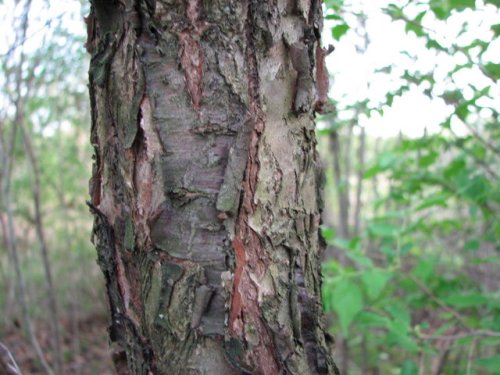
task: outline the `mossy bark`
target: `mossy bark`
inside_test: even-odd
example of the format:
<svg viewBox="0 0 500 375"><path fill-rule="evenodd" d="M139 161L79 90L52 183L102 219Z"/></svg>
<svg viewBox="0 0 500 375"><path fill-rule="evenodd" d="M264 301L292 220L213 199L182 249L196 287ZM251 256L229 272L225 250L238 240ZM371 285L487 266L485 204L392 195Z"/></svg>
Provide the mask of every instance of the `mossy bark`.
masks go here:
<svg viewBox="0 0 500 375"><path fill-rule="evenodd" d="M155 0L93 0L89 18L87 48L92 56L89 75L92 116L91 140L96 152L90 187L91 199L89 205L95 217L94 237L100 265L105 275L111 312L110 339L116 346L115 362L120 372L135 374L335 374L323 325L320 296L320 178L314 131L314 111L320 110L325 96L324 50L318 46L322 20L320 1Z"/></svg>

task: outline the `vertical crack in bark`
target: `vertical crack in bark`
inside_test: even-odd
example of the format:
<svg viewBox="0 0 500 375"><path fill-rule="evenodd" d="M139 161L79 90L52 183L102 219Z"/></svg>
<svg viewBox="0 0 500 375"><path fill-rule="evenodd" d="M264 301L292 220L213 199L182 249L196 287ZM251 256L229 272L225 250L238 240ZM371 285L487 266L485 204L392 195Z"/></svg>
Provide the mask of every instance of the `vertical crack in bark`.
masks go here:
<svg viewBox="0 0 500 375"><path fill-rule="evenodd" d="M248 360L259 373L265 375L271 375L279 373L279 368L273 348L273 339L263 320L261 309L258 303L258 287L252 279L253 273L258 280L262 278L270 261L266 256L259 237L249 226L248 219L255 211L254 196L258 180L259 166L258 152L260 139L265 125L265 117L261 104L260 98L258 64L254 39L254 7L258 5L253 1L248 3L247 17L245 25L246 43L247 79L249 103L249 111L253 120L246 123L253 126L248 151L248 158L243 183L242 199L236 221L235 236L232 244L235 252L236 267L235 272L232 305L231 304L229 327L232 334L244 338L248 346Z"/></svg>

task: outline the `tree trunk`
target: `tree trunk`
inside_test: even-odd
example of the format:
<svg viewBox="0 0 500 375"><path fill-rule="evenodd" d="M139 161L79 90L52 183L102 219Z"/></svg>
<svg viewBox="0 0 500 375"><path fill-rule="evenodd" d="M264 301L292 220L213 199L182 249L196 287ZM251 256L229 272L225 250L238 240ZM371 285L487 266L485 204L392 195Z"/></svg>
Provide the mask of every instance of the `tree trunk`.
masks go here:
<svg viewBox="0 0 500 375"><path fill-rule="evenodd" d="M323 51L318 40L322 23L320 0L300 1L182 1L94 0L89 18L87 48L92 55L89 77L92 118L91 141L95 149L95 163L90 183L91 209L95 217L94 236L100 266L105 276L111 312L110 337L118 346L114 361L120 373L145 374L332 374L336 372L326 341L320 299L320 188L313 117L324 101L327 85Z"/></svg>

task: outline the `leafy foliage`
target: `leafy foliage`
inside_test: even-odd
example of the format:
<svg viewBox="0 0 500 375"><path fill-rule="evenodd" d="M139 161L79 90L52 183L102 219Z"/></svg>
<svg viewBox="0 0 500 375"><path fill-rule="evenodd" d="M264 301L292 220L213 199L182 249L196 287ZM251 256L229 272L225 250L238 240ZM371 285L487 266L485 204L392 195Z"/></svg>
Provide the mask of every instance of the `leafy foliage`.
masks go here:
<svg viewBox="0 0 500 375"><path fill-rule="evenodd" d="M465 12L473 19L483 12L498 12L496 1L483 3L472 0L430 0L422 2L388 2L379 10L393 22L404 24L404 31L415 40L400 53L413 60L420 42L436 56L434 68L423 69L418 63L404 68L394 65L373 68L375 76L385 75L387 81L399 83L399 87L388 86L384 101L360 96L354 101L347 96L334 98L337 113L323 119L328 125L319 134L339 133L345 142L352 143L347 133L352 126L362 128L369 125L344 118L369 119L375 112L382 115L400 97L415 89L433 100L445 104L448 112L437 129L412 139L403 135L386 139L376 150L373 139L368 139L367 153L372 155L367 166L360 164L356 172L360 174L364 200L373 202L362 207L363 224L358 232L352 230L353 220L348 218L351 230L348 238L342 238L330 227L325 227L323 233L335 256L324 264L324 280L323 297L326 309L334 314L333 333L340 337L337 355L344 368L349 368L349 374L364 374L377 369L377 373L398 373L403 374L434 373L436 363L440 363L443 374L498 373L500 359L495 355L500 339L499 279L496 271L500 239L500 181L499 177L500 157L497 100L498 61L491 60L491 46L498 44L498 25L490 25L493 32L479 35L470 27ZM327 2L327 19L333 19L332 32L336 40L353 42L355 35L367 35L365 20L371 17L347 2ZM343 181L355 181L354 174L343 177ZM452 38L444 38L433 29L438 29ZM444 75L440 63L451 67ZM338 32L341 21L345 23L343 34ZM366 36L360 50L367 51ZM371 184L376 194L365 191ZM340 158L354 158L349 152Z"/></svg>

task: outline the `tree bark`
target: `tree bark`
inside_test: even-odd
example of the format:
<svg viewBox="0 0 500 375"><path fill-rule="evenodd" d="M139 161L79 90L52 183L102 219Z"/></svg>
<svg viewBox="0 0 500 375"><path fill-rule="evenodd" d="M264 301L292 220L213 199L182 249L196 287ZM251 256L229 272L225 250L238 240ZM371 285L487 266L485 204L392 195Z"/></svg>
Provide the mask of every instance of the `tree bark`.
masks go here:
<svg viewBox="0 0 500 375"><path fill-rule="evenodd" d="M88 49L92 56L89 75L92 116L91 141L96 151L90 187L90 207L95 217L94 236L99 262L106 280L111 314L110 339L118 345L115 361L120 373L145 374L336 374L322 321L320 263L321 239L319 233L321 202L313 110L320 110L325 96L324 50L318 45L322 21L320 1L211 1L114 1L94 0L88 19Z"/></svg>

